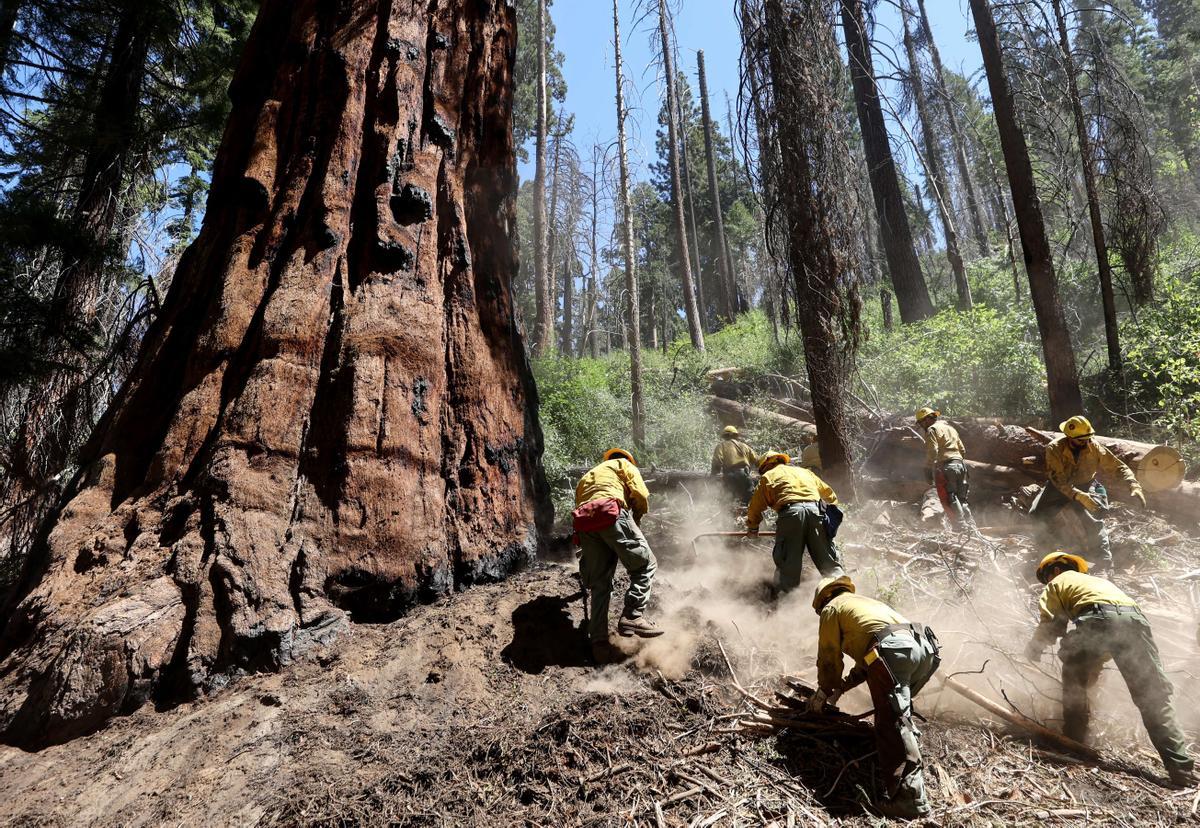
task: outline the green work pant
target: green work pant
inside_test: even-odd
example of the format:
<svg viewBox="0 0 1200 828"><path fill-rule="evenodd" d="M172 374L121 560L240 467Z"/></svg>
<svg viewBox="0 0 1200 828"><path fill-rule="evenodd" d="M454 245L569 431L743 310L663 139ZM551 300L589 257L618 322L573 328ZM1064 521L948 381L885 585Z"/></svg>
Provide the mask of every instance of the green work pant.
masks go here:
<svg viewBox="0 0 1200 828"><path fill-rule="evenodd" d="M629 573L630 585L624 599L624 616L630 618L637 618L641 616L649 600L652 582L657 568L657 562L631 512L622 510L615 524L601 531L579 533L581 552L579 565L582 586L590 593L590 613L588 619L588 635L592 642L607 640L609 608L613 581L618 560Z"/></svg>
<svg viewBox="0 0 1200 828"><path fill-rule="evenodd" d="M1098 679L1105 662L1111 657L1115 662L1141 715L1150 738L1168 771L1193 769L1193 761L1186 749L1186 740L1176 721L1171 701L1173 687L1165 673L1149 623L1136 607L1096 607L1084 612L1076 620L1074 628L1063 637L1059 654L1062 664L1064 734L1083 743L1088 742L1090 717L1088 693Z"/></svg>
<svg viewBox="0 0 1200 828"><path fill-rule="evenodd" d="M802 567L806 551L823 577L837 577L844 574L836 547L829 537L817 502L801 502L787 505L780 509L777 522L773 558L776 568L776 581L780 590L786 592L796 588L801 581Z"/></svg>
<svg viewBox="0 0 1200 828"><path fill-rule="evenodd" d="M953 458L943 462L935 471L935 486L944 510L952 527L957 530L961 530L974 527L975 523L968 504L969 487L967 468L961 459Z"/></svg>
<svg viewBox="0 0 1200 828"><path fill-rule="evenodd" d="M918 740L919 734L912 721L912 700L926 684L937 668L937 653L929 642L906 631L893 633L880 640L877 646L879 657L867 667L867 682L874 705L875 732L880 768L888 798L895 804L904 806L915 816L929 811L923 778L922 761Z"/></svg>
<svg viewBox="0 0 1200 828"><path fill-rule="evenodd" d="M722 483L729 497L738 506L745 507L749 502L753 494L754 484L748 469L744 464L733 468L722 470Z"/></svg>
<svg viewBox="0 0 1200 828"><path fill-rule="evenodd" d="M1040 522L1038 543L1046 553L1062 547L1061 540L1053 537L1051 522L1063 509L1068 509L1079 515L1086 539L1086 558L1102 569L1111 569L1112 557L1109 537L1100 511L1091 512L1076 501L1068 498L1053 484L1047 483L1035 498L1028 513Z"/></svg>

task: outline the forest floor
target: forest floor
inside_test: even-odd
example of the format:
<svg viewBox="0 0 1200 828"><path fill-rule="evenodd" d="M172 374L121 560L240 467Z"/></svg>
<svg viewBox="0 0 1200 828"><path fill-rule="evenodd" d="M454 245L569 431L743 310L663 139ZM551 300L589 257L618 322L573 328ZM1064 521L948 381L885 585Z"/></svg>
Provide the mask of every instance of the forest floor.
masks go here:
<svg viewBox="0 0 1200 828"><path fill-rule="evenodd" d="M629 660L599 669L586 662L582 604L572 564L547 562L505 581L455 594L388 624L359 624L329 648L280 672L240 677L210 698L159 712L148 706L86 737L34 753L0 747L0 822L22 825L594 825L875 824L861 800L876 795L873 743L859 734L823 738L792 731L760 735L738 731L748 708L732 687L730 669L761 698L784 688L783 676L811 677L816 628L808 583L793 595L770 601L768 540L721 548L670 542L711 528L713 511L678 502L647 526L661 553L652 611L668 634L651 641L616 639ZM1167 825L1196 823L1200 793L1169 788L1115 670L1106 670L1095 715L1100 765L1055 753L933 683L917 701L936 825ZM840 541L862 591L887 598L912 618L933 624L945 645L942 673L983 670L960 678L994 699L1051 722L1056 714L1054 668L1021 666L1016 657L1032 628L1035 593L1017 576L1031 552L1016 535L994 544L967 543L917 521L913 506L871 504L852 514ZM1121 584L1145 598L1177 688L1196 687L1195 618L1187 607L1189 582L1174 580L1182 560L1200 560L1200 540L1146 523L1134 541L1117 532ZM1200 712L1190 696L1178 705L1191 735L1200 734ZM860 689L842 701L845 711L859 714L871 705Z"/></svg>

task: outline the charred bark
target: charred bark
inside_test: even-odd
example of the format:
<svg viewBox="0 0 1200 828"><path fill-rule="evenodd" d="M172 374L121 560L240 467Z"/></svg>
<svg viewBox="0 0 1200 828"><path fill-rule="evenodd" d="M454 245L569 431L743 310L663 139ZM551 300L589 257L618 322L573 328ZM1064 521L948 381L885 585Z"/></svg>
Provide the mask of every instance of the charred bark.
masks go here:
<svg viewBox="0 0 1200 828"><path fill-rule="evenodd" d="M857 110L871 185L887 262L902 321L906 323L919 321L933 315L934 310L917 256L899 182L899 176L891 150L875 77L862 0L841 0L841 13Z"/></svg>
<svg viewBox="0 0 1200 828"><path fill-rule="evenodd" d="M509 285L517 267L507 229L514 224L515 170L510 128L515 22L511 6L452 0L404 3L264 2L231 89L232 115L217 157L204 227L183 259L133 372L82 454L83 469L44 534L3 635L0 671L0 724L8 741L36 744L69 738L152 699L162 703L218 687L231 672L277 668L345 627L349 617L384 618L460 587L500 578L533 557L551 518L542 468L536 393L517 327Z"/></svg>
<svg viewBox="0 0 1200 828"><path fill-rule="evenodd" d="M830 8L824 1L797 3L781 0L765 0L762 22L765 53L757 58L765 62L771 85L771 103L768 113L787 185L779 189L781 219L797 293L797 314L801 330L814 417L826 477L852 500L854 487L850 453L849 420L845 406L850 363L857 342L859 301L855 281L854 215L848 144L841 128L840 67ZM749 32L751 50L759 39Z"/></svg>
<svg viewBox="0 0 1200 828"><path fill-rule="evenodd" d="M1006 167L1036 316L1041 336L1047 373L1048 391L1052 416L1057 419L1065 419L1082 411L1082 399L1077 374L1075 357L1057 285L1057 280L1026 140L1017 118L1013 93L1004 71L1001 42L988 0L970 0L981 50Z"/></svg>

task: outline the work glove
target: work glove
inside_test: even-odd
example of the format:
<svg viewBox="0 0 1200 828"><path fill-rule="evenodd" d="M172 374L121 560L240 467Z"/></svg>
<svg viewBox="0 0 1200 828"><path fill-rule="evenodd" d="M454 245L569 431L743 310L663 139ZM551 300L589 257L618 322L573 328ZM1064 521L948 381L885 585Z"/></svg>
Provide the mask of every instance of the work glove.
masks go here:
<svg viewBox="0 0 1200 828"><path fill-rule="evenodd" d="M1131 494L1140 504L1143 509L1148 508L1146 499L1143 491L1141 487L1131 488Z"/></svg>
<svg viewBox="0 0 1200 828"><path fill-rule="evenodd" d="M808 712L813 713L819 713L823 712L824 706L830 697L822 690L818 689L808 701Z"/></svg>
<svg viewBox="0 0 1200 828"><path fill-rule="evenodd" d="M1043 647L1037 642L1031 640L1026 646L1024 654L1027 660L1036 665L1041 660L1043 653Z"/></svg>
<svg viewBox="0 0 1200 828"><path fill-rule="evenodd" d="M1093 512L1099 510L1099 503L1087 492L1076 490L1074 494L1074 499L1088 511Z"/></svg>

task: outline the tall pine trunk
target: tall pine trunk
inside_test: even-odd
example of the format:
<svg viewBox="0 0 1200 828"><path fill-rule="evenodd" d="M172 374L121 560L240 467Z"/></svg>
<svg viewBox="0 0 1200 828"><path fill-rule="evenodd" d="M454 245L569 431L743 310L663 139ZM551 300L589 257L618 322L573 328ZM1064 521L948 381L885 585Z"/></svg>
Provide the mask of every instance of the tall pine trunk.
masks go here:
<svg viewBox="0 0 1200 828"><path fill-rule="evenodd" d="M666 87L666 107L668 114L668 159L672 184L671 197L672 216L675 227L685 315L687 320L692 345L699 351L705 351L703 327L692 269L684 211L681 175L680 147L676 79L667 19L666 0L658 0L658 9L664 79Z"/></svg>
<svg viewBox="0 0 1200 828"><path fill-rule="evenodd" d="M899 174L892 154L875 78L862 0L841 0L841 13L857 110L867 162L868 172L880 225L889 274L893 283L902 321L909 323L928 318L934 311L917 256L899 182Z"/></svg>
<svg viewBox="0 0 1200 828"><path fill-rule="evenodd" d="M692 255L692 263L697 301L703 329L707 331L712 329L712 320L708 310L705 290L706 286L700 256L700 244L695 209L695 191L691 174L690 156L686 134L687 133L680 100L676 100L676 109L677 119L680 126L680 158L683 175L689 245Z"/></svg>
<svg viewBox="0 0 1200 828"><path fill-rule="evenodd" d="M65 246L44 329L33 334L41 339L40 349L58 365L30 389L18 431L13 440L11 473L25 492L35 491L67 465L94 421L87 403L90 395L86 375L88 354L73 344L71 331L87 330L95 324L100 300L113 262L123 260L117 223L135 154L150 36L146 14L130 3L118 19L90 130L91 140L81 173L79 189L70 217L77 235Z"/></svg>
<svg viewBox="0 0 1200 828"><path fill-rule="evenodd" d="M1026 140L1018 120L1013 93L1004 70L1001 42L988 0L969 0L975 22L1009 181L1036 318L1041 336L1047 372L1047 386L1052 416L1057 420L1080 413L1083 406L1074 353L1057 285L1057 280Z"/></svg>
<svg viewBox="0 0 1200 828"><path fill-rule="evenodd" d="M928 174L928 190L934 199L943 232L947 259L950 265L956 288L958 310L969 310L973 303L953 216L953 207L949 182L942 156L941 144L932 121L915 46L910 30L907 4L902 0L901 5L903 40L909 65L909 78L913 101L921 128L926 170Z"/></svg>
<svg viewBox="0 0 1200 828"><path fill-rule="evenodd" d="M550 206L546 217L548 241L546 251L547 281L550 310L547 316L549 323L547 333L549 337L548 343L539 347L539 355L545 355L553 351L556 346L555 330L557 321L558 276L556 270L557 247L559 238L558 205L559 183L563 122L563 115L561 110L558 115L558 125L554 135L553 159L551 169Z"/></svg>
<svg viewBox="0 0 1200 828"><path fill-rule="evenodd" d="M925 6L925 0L917 0L921 28L930 53L936 96L941 103L950 133L958 175L963 188L975 240L981 254L989 255L990 247L981 202L977 195L967 153L967 143L965 133L960 124L954 101L950 94L945 81L945 75L938 48L932 32Z"/></svg>
<svg viewBox="0 0 1200 828"><path fill-rule="evenodd" d="M533 201L535 296L536 312L534 338L535 353L540 356L548 353L553 346L554 286L550 272L548 248L548 226L546 208L546 165L548 125L546 31L546 0L538 0L537 26L537 75L535 81L535 170Z"/></svg>
<svg viewBox="0 0 1200 828"><path fill-rule="evenodd" d="M621 243L625 266L625 286L627 309L624 328L630 361L631 409L631 431L635 447L640 450L645 444L645 420L642 384L641 343L640 327L641 323L639 290L635 256L631 199L625 124L626 116L624 101L620 27L619 23L618 0L613 0L614 52L619 173L619 200L621 228Z"/></svg>
<svg viewBox="0 0 1200 828"><path fill-rule="evenodd" d="M707 82L703 50L697 52L698 73L708 181L713 210L714 232L714 246L718 265L719 281L718 285L723 313L728 321L733 321L737 312L734 272L725 233L724 220L717 175Z"/></svg>
<svg viewBox="0 0 1200 828"><path fill-rule="evenodd" d="M266 0L230 90L233 111L216 158L204 227L184 257L128 381L82 454L82 469L37 547L1 641L0 725L7 740L36 745L88 732L116 713L218 687L229 673L278 667L345 629L350 618L391 618L410 605L477 582L496 580L533 557L552 516L541 466L536 392L516 323L510 284L517 266L508 231L515 219L515 166L510 132L516 19L509 5L443 0L417 5Z"/></svg>
<svg viewBox="0 0 1200 828"><path fill-rule="evenodd" d="M1067 79L1067 88L1081 157L1082 171L1101 292L1108 361L1111 370L1120 373L1122 363L1113 280L1096 177L1096 152L1087 128L1079 90L1077 72L1062 6L1061 0L1051 0Z"/></svg>
<svg viewBox="0 0 1200 828"><path fill-rule="evenodd" d="M599 145L593 145L592 171L589 195L590 207L589 254L589 271L586 286L586 310L584 322L585 328L583 350L593 358L599 358L598 310L599 300L599 266L598 243L599 220L600 170L601 151Z"/></svg>

